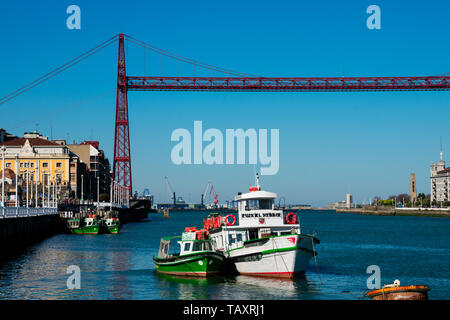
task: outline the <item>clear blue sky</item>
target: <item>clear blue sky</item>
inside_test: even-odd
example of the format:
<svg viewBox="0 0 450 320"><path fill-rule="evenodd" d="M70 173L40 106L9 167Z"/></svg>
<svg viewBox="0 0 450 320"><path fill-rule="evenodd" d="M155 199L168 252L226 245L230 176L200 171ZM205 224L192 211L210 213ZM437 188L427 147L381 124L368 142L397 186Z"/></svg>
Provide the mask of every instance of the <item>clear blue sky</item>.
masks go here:
<svg viewBox="0 0 450 320"><path fill-rule="evenodd" d="M116 34L122 32L159 47L197 60L251 74L266 76L397 76L436 75L450 72L450 3L446 1L297 1L128 1L2 1L0 5L0 27L2 34L0 96L3 96ZM369 197L408 192L410 172L416 172L419 192L429 193L429 164L439 159L439 139L442 135L445 158L450 152L450 92L300 93L257 93L129 92L130 128L134 189L140 191L148 187L158 200L167 201L169 196L163 177L167 174L176 192L187 200L198 202L208 180L212 181L221 201L232 198L238 191L244 191L253 180L253 165L211 166L175 166L170 160L170 133L177 128L193 129L193 120L202 120L204 128L244 128L280 128L280 169L277 175L262 177L263 186L285 197L287 202L322 205L344 199L346 193L352 193L356 202L368 201ZM53 138L67 138L71 140L98 139L112 162L117 62L117 45L113 45L55 78L0 107L0 126L17 135L37 129L50 137L53 122ZM128 54L128 75L160 75L160 57L130 44ZM67 30L66 25L66 9L71 3L81 7L81 30ZM373 3L381 7L381 30L368 30L366 8ZM172 75L176 64L162 58L162 75ZM180 74L193 76L192 67L180 66Z"/></svg>

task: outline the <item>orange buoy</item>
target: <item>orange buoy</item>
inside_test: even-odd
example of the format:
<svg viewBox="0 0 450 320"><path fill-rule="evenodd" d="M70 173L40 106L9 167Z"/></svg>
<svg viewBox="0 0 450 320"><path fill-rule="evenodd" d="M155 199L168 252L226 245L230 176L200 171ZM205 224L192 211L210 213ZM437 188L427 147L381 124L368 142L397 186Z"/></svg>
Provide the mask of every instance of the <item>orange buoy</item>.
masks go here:
<svg viewBox="0 0 450 320"><path fill-rule="evenodd" d="M367 297L373 300L428 300L428 291L430 290L427 286L421 285L413 285L409 286L385 287L384 288L373 290L366 293Z"/></svg>

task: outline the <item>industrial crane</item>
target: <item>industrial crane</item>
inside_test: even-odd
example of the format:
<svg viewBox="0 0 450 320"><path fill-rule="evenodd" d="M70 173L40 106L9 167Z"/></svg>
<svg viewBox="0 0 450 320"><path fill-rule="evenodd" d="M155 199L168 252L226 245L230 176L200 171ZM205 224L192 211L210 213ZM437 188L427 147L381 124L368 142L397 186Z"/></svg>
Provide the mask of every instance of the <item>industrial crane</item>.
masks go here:
<svg viewBox="0 0 450 320"><path fill-rule="evenodd" d="M210 183L210 181L208 181L208 183L205 189L204 193L201 194L201 207L204 207L204 201L206 197L206 193L207 193Z"/></svg>
<svg viewBox="0 0 450 320"><path fill-rule="evenodd" d="M166 175L165 178L166 184L170 194L172 194L172 196L174 207L176 207L176 194L174 190L173 192L173 189L170 184L168 180L168 178Z"/></svg>
<svg viewBox="0 0 450 320"><path fill-rule="evenodd" d="M214 207L217 208L218 200L218 195L215 193L213 185L211 185L211 189L210 192L212 193L214 201Z"/></svg>

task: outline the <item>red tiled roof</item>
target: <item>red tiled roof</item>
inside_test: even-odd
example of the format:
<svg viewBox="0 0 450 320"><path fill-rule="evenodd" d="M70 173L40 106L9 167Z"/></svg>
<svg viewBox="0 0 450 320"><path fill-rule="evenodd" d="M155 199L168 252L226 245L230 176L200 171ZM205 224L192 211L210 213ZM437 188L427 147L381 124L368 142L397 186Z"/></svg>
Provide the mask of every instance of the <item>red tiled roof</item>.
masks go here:
<svg viewBox="0 0 450 320"><path fill-rule="evenodd" d="M18 138L12 140L1 143L1 145L10 146L22 146L25 144L26 140L28 140L31 146L62 146L59 144L45 139L39 138Z"/></svg>
<svg viewBox="0 0 450 320"><path fill-rule="evenodd" d="M439 173L443 173L450 172L450 167L446 168L445 168L442 170L437 172L439 175Z"/></svg>

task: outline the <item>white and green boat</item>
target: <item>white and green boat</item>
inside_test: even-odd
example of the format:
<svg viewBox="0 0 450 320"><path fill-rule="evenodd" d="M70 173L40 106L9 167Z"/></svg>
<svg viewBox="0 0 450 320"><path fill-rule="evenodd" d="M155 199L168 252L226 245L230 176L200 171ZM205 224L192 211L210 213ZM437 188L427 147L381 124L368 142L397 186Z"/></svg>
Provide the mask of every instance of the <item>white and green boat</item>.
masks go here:
<svg viewBox="0 0 450 320"><path fill-rule="evenodd" d="M86 217L88 218L80 219L70 219L67 221L67 225L71 233L75 234L88 235L97 235L99 232L100 227L101 223L97 220L92 217Z"/></svg>
<svg viewBox="0 0 450 320"><path fill-rule="evenodd" d="M103 222L103 228L105 233L116 234L118 234L120 229L120 222L118 218L106 218Z"/></svg>
<svg viewBox="0 0 450 320"><path fill-rule="evenodd" d="M181 236L169 237L165 237L161 239L158 255L153 257L156 269L159 273L183 276L205 277L217 275L223 271L225 259L223 254L213 250L211 240L207 239L202 235L203 231L197 231L196 228L186 228L189 232L184 232ZM180 247L179 253L169 253L171 242L176 239L179 239L178 243Z"/></svg>

